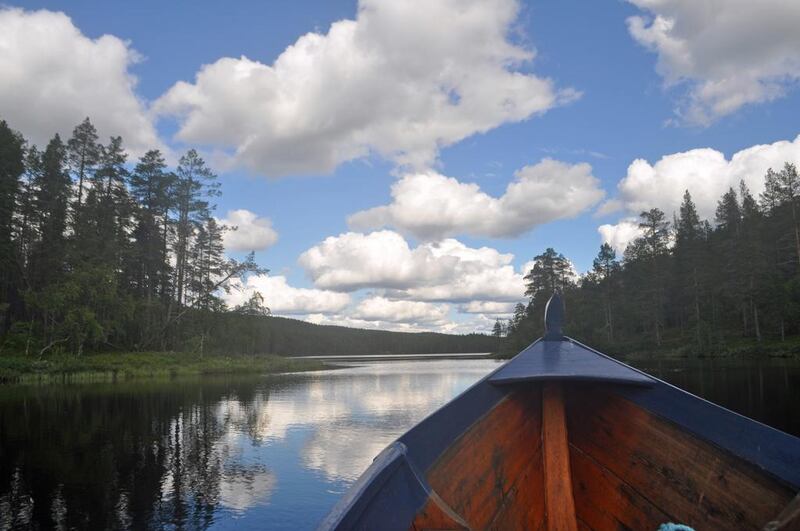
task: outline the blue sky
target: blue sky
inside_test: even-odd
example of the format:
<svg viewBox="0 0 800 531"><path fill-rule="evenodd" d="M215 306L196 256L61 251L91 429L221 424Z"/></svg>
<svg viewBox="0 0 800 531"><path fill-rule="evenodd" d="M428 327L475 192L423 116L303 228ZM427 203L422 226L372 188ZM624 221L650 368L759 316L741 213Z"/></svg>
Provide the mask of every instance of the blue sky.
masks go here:
<svg viewBox="0 0 800 531"><path fill-rule="evenodd" d="M707 217L724 189L742 179L757 193L765 168L800 159L797 120L800 108L800 9L794 0L769 0L759 4L729 0L599 1L443 0L439 2L361 1L197 2L17 2L0 11L0 66L13 82L0 89L0 116L37 143L56 131L65 134L87 114L104 135L123 134L133 155L152 145L177 156L188 146L198 146L220 174L223 194L216 215L240 227L238 239L229 239L229 252L237 257L251 247L272 275L252 279L228 300L233 305L254 290L260 290L275 313L327 323L406 330L483 331L522 297L521 274L535 255L552 246L572 259L578 271L586 271L604 239L621 251L636 231L633 219L641 208L657 206L671 214L687 186Z"/></svg>

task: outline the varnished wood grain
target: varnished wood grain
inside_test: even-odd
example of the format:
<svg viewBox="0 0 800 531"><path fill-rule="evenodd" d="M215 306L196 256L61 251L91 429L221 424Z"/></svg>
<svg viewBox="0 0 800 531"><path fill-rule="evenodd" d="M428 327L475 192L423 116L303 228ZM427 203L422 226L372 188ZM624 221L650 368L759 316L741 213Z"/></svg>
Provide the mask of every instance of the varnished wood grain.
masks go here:
<svg viewBox="0 0 800 531"><path fill-rule="evenodd" d="M542 398L542 434L545 500L547 515L547 530L552 531L577 531L577 526L570 469L570 459L564 401L560 382L548 382L543 385Z"/></svg>
<svg viewBox="0 0 800 531"><path fill-rule="evenodd" d="M639 494L629 485L597 463L576 447L571 445L570 450L573 491L577 516L589 528L597 530L640 529L657 529L659 524L673 520L653 504Z"/></svg>
<svg viewBox="0 0 800 531"><path fill-rule="evenodd" d="M423 508L417 514L410 528L411 531L438 531L465 530L469 529L465 522L441 500L439 496L433 493Z"/></svg>
<svg viewBox="0 0 800 531"><path fill-rule="evenodd" d="M545 529L544 488L542 478L541 455L540 451L531 456L531 460L520 473L511 490L506 496L504 505L498 511L487 528L500 531L515 530L537 531Z"/></svg>
<svg viewBox="0 0 800 531"><path fill-rule="evenodd" d="M648 505L631 501L645 499L672 521L688 524L698 529L760 529L786 505L794 494L787 487L744 461L683 431L680 427L639 407L635 404L614 394L591 385L575 384L566 389L568 426L570 443L604 470L604 480L616 486L606 503L593 496L594 507L617 503L617 509L607 512L619 521L642 519L648 523L658 519L658 513L646 513ZM579 517L590 520L591 509L580 495L578 506ZM575 482L592 481L582 468L574 473ZM630 500L614 499L618 494L636 493ZM597 529L611 528L592 520Z"/></svg>
<svg viewBox="0 0 800 531"><path fill-rule="evenodd" d="M519 522L526 529L539 529L544 521L543 482L541 459L541 397L538 387L528 391L515 393L501 402L463 434L434 464L427 473L428 483L441 498L474 529L514 529Z"/></svg>

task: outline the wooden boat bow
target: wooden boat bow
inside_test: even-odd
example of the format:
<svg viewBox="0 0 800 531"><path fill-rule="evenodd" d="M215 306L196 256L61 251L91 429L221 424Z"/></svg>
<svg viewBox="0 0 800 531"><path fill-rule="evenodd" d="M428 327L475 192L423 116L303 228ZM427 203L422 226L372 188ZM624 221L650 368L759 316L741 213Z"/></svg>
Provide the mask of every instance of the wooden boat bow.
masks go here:
<svg viewBox="0 0 800 531"><path fill-rule="evenodd" d="M564 306L558 294L547 303L544 336L407 432L380 454L321 524L320 529L420 530L425 529L524 529L573 530L655 529L668 522L683 523L698 529L760 529L777 518L785 530L797 524L795 505L790 503L800 490L800 440L692 395L603 354L563 334Z"/></svg>

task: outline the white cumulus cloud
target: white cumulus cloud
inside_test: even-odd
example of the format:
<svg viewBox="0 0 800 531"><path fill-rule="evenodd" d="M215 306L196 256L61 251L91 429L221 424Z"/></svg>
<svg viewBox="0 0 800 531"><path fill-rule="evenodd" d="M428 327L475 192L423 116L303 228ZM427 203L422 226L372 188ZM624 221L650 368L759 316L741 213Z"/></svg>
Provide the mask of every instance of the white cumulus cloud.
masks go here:
<svg viewBox="0 0 800 531"><path fill-rule="evenodd" d="M604 214L617 209L626 211L628 215L615 224L604 224L597 228L601 238L619 252L623 251L628 244L641 234L636 216L641 212L655 207L664 211L669 219L678 211L685 191L689 191L701 218L714 222L716 207L721 196L732 187L737 190L742 180L756 198L763 191L765 174L769 168L780 170L786 162L800 165L800 135L794 139L752 146L734 153L729 160L721 151L709 148L696 149L666 155L653 164L643 159L636 159L629 165L626 175L618 184L618 196L608 202L614 208L606 208Z"/></svg>
<svg viewBox="0 0 800 531"><path fill-rule="evenodd" d="M453 333L452 330L460 326L452 321L448 321L441 323L413 323L388 321L366 320L353 317L346 313L344 314L310 314L304 317L305 320L319 325L378 330L412 333L426 332L449 333ZM473 333L476 329L470 329Z"/></svg>
<svg viewBox="0 0 800 531"><path fill-rule="evenodd" d="M122 135L127 149L136 154L162 146L143 104L135 93L136 79L128 69L141 58L129 43L111 35L104 35L94 39L85 36L64 13L44 10L30 11L14 8L0 8L0 115L33 142L42 146L56 132L68 138L74 127L89 115L103 141L112 135Z"/></svg>
<svg viewBox="0 0 800 531"><path fill-rule="evenodd" d="M256 291L263 296L265 305L269 307L273 314L290 314L333 313L342 311L350 304L351 299L348 294L325 290L293 287L288 282L284 275L249 275L244 281L233 282L233 288L229 293L222 293L223 300L230 306L234 307L246 302Z"/></svg>
<svg viewBox="0 0 800 531"><path fill-rule="evenodd" d="M637 219L633 218L628 218L619 221L615 224L605 224L598 227L598 231L604 243L608 243L617 253L618 257L622 255L629 244L642 235L643 231L639 227L639 223Z"/></svg>
<svg viewBox="0 0 800 531"><path fill-rule="evenodd" d="M628 28L634 39L658 55L657 69L669 86L684 83L688 86L688 95L677 110L681 118L691 123L704 124L734 112L745 105L765 102L781 97L800 80L800 3L795 0L628 0L646 12L647 16L633 16L628 19Z"/></svg>
<svg viewBox="0 0 800 531"><path fill-rule="evenodd" d="M176 116L179 122L178 140L214 145L231 154L232 163L272 176L299 173L330 172L340 163L376 153L400 163L421 166L435 161L439 149L507 122L522 121L578 96L574 90L558 90L552 81L519 69L534 59L534 50L512 43L508 37L520 9L516 0L406 0L402 1L360 0L356 18L333 23L327 33L310 32L285 49L271 65L246 57L220 59L201 68L193 82L178 82L154 104L158 114Z"/></svg>
<svg viewBox="0 0 800 531"><path fill-rule="evenodd" d="M666 155L654 164L642 159L635 160L628 168L626 176L618 183L618 198L626 209L634 214L657 206L669 216L678 210L685 190L689 190L701 217L713 221L717 202L730 187L737 189L742 179L756 196L763 190L764 176L770 167L776 170L781 169L785 162L800 164L800 135L792 141L779 141L771 144L755 145L737 152L728 160L722 152L709 148L697 149Z"/></svg>
<svg viewBox="0 0 800 531"><path fill-rule="evenodd" d="M218 220L232 229L224 233L224 246L227 251L257 251L266 249L276 243L278 239L278 234L273 228L270 219L261 217L246 209L228 210L226 217Z"/></svg>
<svg viewBox="0 0 800 531"><path fill-rule="evenodd" d="M459 306L459 311L463 313L478 314L487 314L495 316L502 316L512 314L516 303L510 302L476 301L469 301L471 302Z"/></svg>
<svg viewBox="0 0 800 531"><path fill-rule="evenodd" d="M519 169L501 197L494 197L483 192L477 184L467 183L431 171L407 174L392 186L392 203L353 214L348 221L351 227L360 230L391 227L425 240L436 240L460 234L488 237L510 237L519 235L539 225L560 219L574 217L600 201L604 194L588 163L570 164L546 158L539 163Z"/></svg>
<svg viewBox="0 0 800 531"><path fill-rule="evenodd" d="M424 323L433 324L443 324L449 312L449 306L445 304L435 304L426 302L403 300L392 300L379 296L373 296L360 301L351 314L352 318L370 321L383 321L416 324Z"/></svg>
<svg viewBox="0 0 800 531"><path fill-rule="evenodd" d="M386 230L366 234L350 232L328 238L300 255L299 264L305 268L318 288L353 291L362 288L382 288L392 292L392 298L425 301L467 302L471 300L516 301L523 297L524 282L520 273L516 272L511 264L514 255L501 253L490 247L472 248L454 239L422 244L412 249L400 234Z"/></svg>

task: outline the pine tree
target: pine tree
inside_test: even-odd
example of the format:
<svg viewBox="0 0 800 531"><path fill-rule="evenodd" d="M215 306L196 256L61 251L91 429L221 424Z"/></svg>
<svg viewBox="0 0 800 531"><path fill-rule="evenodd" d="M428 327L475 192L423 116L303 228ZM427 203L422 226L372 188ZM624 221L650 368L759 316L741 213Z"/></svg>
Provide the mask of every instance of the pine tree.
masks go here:
<svg viewBox="0 0 800 531"><path fill-rule="evenodd" d="M798 204L800 200L800 177L795 166L787 162L782 170L777 175L777 189L780 205L785 205L787 210L791 215L789 223L797 262L800 266L800 214Z"/></svg>
<svg viewBox="0 0 800 531"><path fill-rule="evenodd" d="M722 197L718 203L716 211L716 222L719 228L732 234L738 237L741 221L741 208L735 190L731 187Z"/></svg>
<svg viewBox="0 0 800 531"><path fill-rule="evenodd" d="M210 217L210 210L208 198L219 195L218 189L219 185L216 181L216 175L208 168L203 160L195 150L191 149L181 158L177 171L177 178L175 188L176 207L178 214L176 225L177 238L175 246L176 268L175 288L176 302L180 305L184 304L188 269L188 259L191 241L198 225Z"/></svg>
<svg viewBox="0 0 800 531"><path fill-rule="evenodd" d="M71 181L66 169L66 154L64 145L59 136L55 135L42 154L40 173L35 176L35 207L38 214L38 226L39 239L33 252L32 281L37 289L44 287L58 278L65 270L66 235L67 213Z"/></svg>
<svg viewBox="0 0 800 531"><path fill-rule="evenodd" d="M0 334L6 332L11 324L12 305L18 303L18 271L16 261L16 252L14 238L14 218L20 185L20 178L24 170L23 158L24 154L24 142L21 136L10 128L5 121L0 121Z"/></svg>
<svg viewBox="0 0 800 531"><path fill-rule="evenodd" d="M759 307L764 303L764 295L765 291L763 287L768 268L768 254L762 240L763 222L763 216L756 201L745 183L741 180L739 191L741 201L742 225L741 241L738 253L741 265L741 274L743 275L742 294L745 306L749 308L752 316L754 336L760 342L762 338Z"/></svg>
<svg viewBox="0 0 800 531"><path fill-rule="evenodd" d="M159 150L152 150L145 153L137 164L129 180L131 196L138 206L135 210L135 226L133 234L134 248L130 262L131 276L140 294L151 300L156 293L163 293L167 286L170 267L167 254L167 231L170 222L169 213L173 199L171 191L175 177L166 171L166 164Z"/></svg>
<svg viewBox="0 0 800 531"><path fill-rule="evenodd" d="M676 275L675 276L676 294L679 299L680 313L684 314L686 308L691 308L689 314L695 330L695 339L700 344L702 340L702 330L701 297L705 287L703 267L705 244L706 240L704 228L688 189L684 194L678 217L675 223L675 246L673 251Z"/></svg>
<svg viewBox="0 0 800 531"><path fill-rule="evenodd" d="M234 312L244 315L253 316L269 316L271 312L270 308L266 306L264 296L258 291L254 291L248 300L234 308Z"/></svg>
<svg viewBox="0 0 800 531"><path fill-rule="evenodd" d="M544 304L554 292L562 290L572 285L574 277L571 264L561 253L557 253L553 248L547 248L544 253L534 257L534 267L525 275L526 285L525 295L530 297L532 301L537 301L538 304Z"/></svg>
<svg viewBox="0 0 800 531"><path fill-rule="evenodd" d="M220 308L221 300L213 293L219 279L223 277L229 265L224 255L223 236L226 227L219 225L213 217L208 217L203 224L198 227L197 236L194 240L191 254L192 258L190 268L192 280L190 284L193 299L197 307L206 311Z"/></svg>
<svg viewBox="0 0 800 531"><path fill-rule="evenodd" d="M496 338L500 339L502 337L503 333L503 327L499 318L495 320L495 323L492 331L492 335Z"/></svg>
<svg viewBox="0 0 800 531"><path fill-rule="evenodd" d="M661 345L662 336L664 304L665 268L662 263L668 249L669 239L669 223L660 209L655 208L648 211L641 212L639 228L643 230L643 234L639 239L639 248L643 251L650 266L650 277L649 286L645 291L650 292L648 312L651 318L657 346Z"/></svg>
<svg viewBox="0 0 800 531"><path fill-rule="evenodd" d="M620 269L620 265L616 258L616 254L612 247L607 243L603 243L600 248L598 255L593 261L593 273L602 291L602 304L604 320L604 328L606 331L608 340L613 342L614 336L614 331L613 306L612 301L615 290L615 283L616 277Z"/></svg>
<svg viewBox="0 0 800 531"><path fill-rule="evenodd" d="M42 166L42 154L35 145L27 149L24 159L24 167L22 179L19 187L15 209L17 214L14 219L15 245L20 268L24 277L29 272L32 250L39 237L40 214L37 208L36 199L38 188L43 171ZM26 287L30 287L27 278L23 278L23 283Z"/></svg>
<svg viewBox="0 0 800 531"><path fill-rule="evenodd" d="M69 166L78 184L76 203L74 207L76 222L82 207L84 187L85 182L90 178L100 160L101 151L96 130L87 116L83 122L74 128L72 136L67 143L67 156Z"/></svg>

